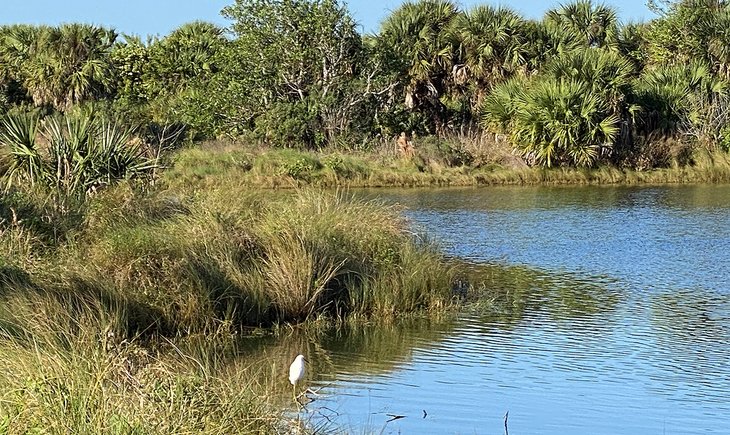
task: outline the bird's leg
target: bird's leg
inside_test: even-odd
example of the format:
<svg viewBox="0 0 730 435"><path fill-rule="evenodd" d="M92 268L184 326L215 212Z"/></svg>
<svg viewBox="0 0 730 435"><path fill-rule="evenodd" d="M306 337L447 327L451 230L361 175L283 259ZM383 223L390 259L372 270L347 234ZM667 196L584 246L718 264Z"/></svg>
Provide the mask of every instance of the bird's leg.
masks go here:
<svg viewBox="0 0 730 435"><path fill-rule="evenodd" d="M300 407L300 403L296 395L296 384L293 384L292 390L293 394L293 399L296 403L299 410Z"/></svg>

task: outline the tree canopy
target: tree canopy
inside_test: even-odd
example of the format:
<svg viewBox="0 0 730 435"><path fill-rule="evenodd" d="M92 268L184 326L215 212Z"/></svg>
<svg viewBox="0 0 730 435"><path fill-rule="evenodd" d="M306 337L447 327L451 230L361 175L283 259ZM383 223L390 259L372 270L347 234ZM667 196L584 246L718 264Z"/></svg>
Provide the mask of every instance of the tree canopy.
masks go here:
<svg viewBox="0 0 730 435"><path fill-rule="evenodd" d="M656 136L683 136L726 111L726 82L730 76L730 5L720 0L649 1L659 17L647 23L621 23L612 7L587 0L577 0L553 7L541 20L527 19L509 8L480 5L464 10L449 0L406 1L385 18L378 32L364 36L346 6L336 0L236 0L221 12L230 22L228 29L204 22L187 23L162 38L120 37L115 30L87 24L68 24L56 27L22 25L0 26L0 111L10 114L36 111L41 117L90 105L139 125L178 125L195 138L242 137L281 147L361 146L375 139L393 137L403 132L445 135L468 127L484 134L501 132L527 161L543 165L593 165L600 161L619 162ZM725 121L713 122L709 132L692 137L708 147L725 147Z"/></svg>

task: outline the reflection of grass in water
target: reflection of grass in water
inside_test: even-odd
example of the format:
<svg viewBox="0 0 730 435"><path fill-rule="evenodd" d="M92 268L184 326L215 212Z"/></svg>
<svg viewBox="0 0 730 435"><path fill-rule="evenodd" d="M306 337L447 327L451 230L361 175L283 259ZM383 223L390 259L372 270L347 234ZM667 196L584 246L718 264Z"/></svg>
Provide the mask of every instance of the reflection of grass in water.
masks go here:
<svg viewBox="0 0 730 435"><path fill-rule="evenodd" d="M465 280L470 283L467 293L467 300L471 301L470 308L483 315L509 324L518 322L528 314L538 312L545 312L557 319L566 319L594 315L614 309L619 297L609 286L605 277L583 277L566 273L550 273L522 266L481 264L464 266Z"/></svg>
<svg viewBox="0 0 730 435"><path fill-rule="evenodd" d="M286 376L289 365L297 354L302 353L309 360L307 380L311 381L316 373L321 380L336 372L356 373L371 376L387 373L412 357L414 349L434 346L453 329L454 316L409 317L396 321L372 322L347 322L338 324L322 323L294 329L281 331L259 337L243 337L236 343L238 356L232 362L231 370L237 366L266 368L272 379L279 379L276 385L276 394L282 397L290 397L291 389Z"/></svg>
<svg viewBox="0 0 730 435"><path fill-rule="evenodd" d="M685 354L688 349L694 349L698 347L712 347L718 343L728 342L729 333L728 320L730 313L730 295L699 289L665 292L652 295L650 299L651 319L658 338L671 348L676 348L678 353Z"/></svg>

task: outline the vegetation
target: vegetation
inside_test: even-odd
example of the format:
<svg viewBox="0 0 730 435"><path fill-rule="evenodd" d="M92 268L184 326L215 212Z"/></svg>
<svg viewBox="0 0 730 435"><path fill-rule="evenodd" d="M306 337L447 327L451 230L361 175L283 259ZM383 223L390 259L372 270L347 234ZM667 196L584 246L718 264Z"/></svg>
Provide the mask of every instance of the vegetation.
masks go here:
<svg viewBox="0 0 730 435"><path fill-rule="evenodd" d="M287 419L264 395L279 388L264 374L247 370L243 380L218 371L227 350L218 351L219 338L254 328L327 320L390 319L412 313L441 312L464 296L454 277L464 271L443 257L431 243L409 232L397 208L316 190L258 192L252 187L435 185L473 184L730 181L727 32L730 8L725 2L701 0L662 1L658 18L648 23L622 25L610 7L579 0L552 9L540 20L527 20L508 8L481 5L465 11L449 0L406 2L385 19L376 35L361 35L347 8L335 0L237 0L221 12L232 21L229 30L202 21L185 24L165 37L142 39L93 25L32 26L21 24L0 27L0 377L0 433L45 431L65 433L275 432ZM183 350L179 344L201 333L212 342Z"/></svg>
<svg viewBox="0 0 730 435"><path fill-rule="evenodd" d="M361 35L347 8L335 0L236 0L221 12L232 21L229 30L202 21L185 24L168 35L156 38L121 37L113 30L90 25L70 24L57 27L17 25L0 27L0 112L15 114L31 111L41 119L58 112L66 113L91 104L110 119L121 119L140 136L198 140L226 138L275 148L369 150L392 141L402 133L443 138L461 135L473 140L486 135L503 135L507 143L528 166L591 167L607 165L641 170L693 164L693 150L728 151L727 104L728 57L726 51L729 7L725 2L698 0L650 2L659 17L647 23L622 24L610 6L579 0L554 7L540 20L526 19L508 8L479 5L465 11L449 0L408 1L387 16L377 34ZM664 151L666 142L681 142L686 153L667 159Z"/></svg>
<svg viewBox="0 0 730 435"><path fill-rule="evenodd" d="M13 433L44 429L53 432L164 433L186 431L213 433L277 431L293 423L282 413L289 390L278 384L279 373L260 366L228 374L223 370L232 352L215 350L239 334L257 328L327 319L337 322L355 319L392 319L413 313L442 312L455 302L452 290L453 269L431 244L410 234L396 209L339 194L310 191L283 194L251 192L225 176L212 183L182 187L136 187L132 179L93 193L75 209L59 210L43 196L17 190L0 198L0 360L5 368L0 371L0 429ZM180 350L180 342L202 335L206 337L196 348Z"/></svg>

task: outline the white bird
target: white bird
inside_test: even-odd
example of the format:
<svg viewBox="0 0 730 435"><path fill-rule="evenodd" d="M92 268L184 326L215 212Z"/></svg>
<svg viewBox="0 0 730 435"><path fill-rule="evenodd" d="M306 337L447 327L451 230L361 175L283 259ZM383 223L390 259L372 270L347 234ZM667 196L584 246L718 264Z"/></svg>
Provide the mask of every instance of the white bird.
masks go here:
<svg viewBox="0 0 730 435"><path fill-rule="evenodd" d="M306 360L303 355L299 354L295 359L290 366L289 371L289 378L290 382L293 386L293 393L296 401L296 384L304 378L306 370L305 369L305 364Z"/></svg>

